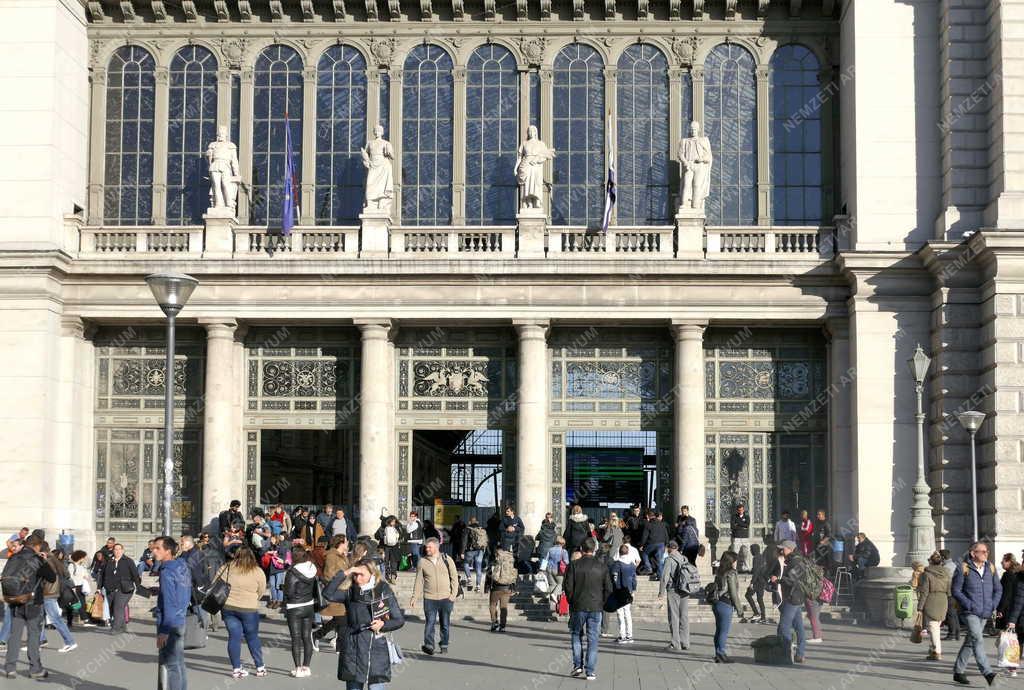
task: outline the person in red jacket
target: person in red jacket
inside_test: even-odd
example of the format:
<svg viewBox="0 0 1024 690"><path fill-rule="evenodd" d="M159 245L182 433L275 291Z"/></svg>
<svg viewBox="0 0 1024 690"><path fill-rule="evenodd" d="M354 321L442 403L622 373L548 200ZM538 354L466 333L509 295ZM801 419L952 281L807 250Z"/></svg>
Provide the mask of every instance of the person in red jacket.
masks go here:
<svg viewBox="0 0 1024 690"><path fill-rule="evenodd" d="M810 518L807 510L802 510L798 527L798 535L800 551L803 556L810 556L814 548L813 536L814 532L814 524Z"/></svg>

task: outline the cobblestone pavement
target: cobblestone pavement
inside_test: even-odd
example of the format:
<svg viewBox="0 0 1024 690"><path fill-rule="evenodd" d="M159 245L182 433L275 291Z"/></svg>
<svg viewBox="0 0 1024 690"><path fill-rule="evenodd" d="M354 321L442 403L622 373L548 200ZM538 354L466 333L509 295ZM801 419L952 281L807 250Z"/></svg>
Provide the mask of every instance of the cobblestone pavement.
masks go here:
<svg viewBox="0 0 1024 690"><path fill-rule="evenodd" d="M734 665L711 664L713 625L694 625L689 652L667 653L665 628L649 624L637 625L633 645L617 645L613 639L601 640L597 682L588 682L570 677L569 635L564 623L515 624L504 634L491 634L484 623L455 621L449 655L427 657L418 650L422 641L422 621L411 618L397 636L409 660L396 670L391 689L458 688L524 690L589 687L616 690L670 690L692 688L728 688L844 690L848 688L884 689L952 687L951 665L959 645L948 646L942 662L925 662L926 645L911 645L908 632L843 625L824 625L825 644L808 646L807 663L789 668L754 665L749 641L774 631L771 626L734 624L732 634ZM79 649L62 655L52 647L43 650L43 661L51 676L43 682L29 680L24 653L18 662L18 680L0 680L2 690L50 686L101 690L154 688L156 684L155 626L146 618L131 622L128 634L116 637L96 628L75 629ZM206 648L187 652L190 690L220 690L250 688L307 690L342 687L336 678L337 656L326 651L313 656L313 678L295 680L288 673L292 666L286 626L278 614L263 619L261 631L270 677L230 679L223 628L212 635ZM969 670L974 687L985 686L973 665ZM997 683L1009 689L1024 681L1004 678ZM59 643L59 635L50 630L51 644ZM243 661L252 665L243 644ZM987 646L994 652L994 642L987 640Z"/></svg>

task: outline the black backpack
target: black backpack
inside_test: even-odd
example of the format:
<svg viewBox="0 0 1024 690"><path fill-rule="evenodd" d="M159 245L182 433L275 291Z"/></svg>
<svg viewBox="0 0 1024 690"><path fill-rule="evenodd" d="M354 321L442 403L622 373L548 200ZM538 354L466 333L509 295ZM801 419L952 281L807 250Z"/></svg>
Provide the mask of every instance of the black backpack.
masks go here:
<svg viewBox="0 0 1024 690"><path fill-rule="evenodd" d="M8 560L0 576L0 586L4 603L11 605L23 605L32 602L38 582L37 572L41 565L41 558L31 557L16 557Z"/></svg>

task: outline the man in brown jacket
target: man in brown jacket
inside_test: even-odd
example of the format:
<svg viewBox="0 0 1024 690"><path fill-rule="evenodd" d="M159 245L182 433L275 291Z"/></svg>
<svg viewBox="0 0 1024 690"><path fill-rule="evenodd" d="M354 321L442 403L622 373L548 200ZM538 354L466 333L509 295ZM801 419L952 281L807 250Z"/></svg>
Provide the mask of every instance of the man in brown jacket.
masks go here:
<svg viewBox="0 0 1024 690"><path fill-rule="evenodd" d="M426 540L424 545L426 554L419 562L410 607L414 607L418 597L422 594L425 620L424 643L420 649L427 655L434 655L434 627L440 617L440 654L446 654L448 649L451 613L459 590L458 576L455 564L451 557L440 553L438 539L431 537Z"/></svg>

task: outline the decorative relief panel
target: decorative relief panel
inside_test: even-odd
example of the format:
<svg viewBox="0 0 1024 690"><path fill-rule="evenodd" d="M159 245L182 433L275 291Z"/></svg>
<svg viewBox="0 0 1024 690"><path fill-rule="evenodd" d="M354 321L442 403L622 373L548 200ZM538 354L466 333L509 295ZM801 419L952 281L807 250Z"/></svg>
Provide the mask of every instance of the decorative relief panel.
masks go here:
<svg viewBox="0 0 1024 690"><path fill-rule="evenodd" d="M277 329L265 328L252 329L246 336L247 410L251 420L263 413L317 413L316 420L337 427L358 425L358 411L355 404L358 381L357 363L359 355L359 345L355 332L343 329L281 328Z"/></svg>

